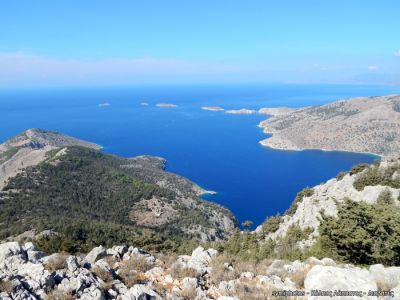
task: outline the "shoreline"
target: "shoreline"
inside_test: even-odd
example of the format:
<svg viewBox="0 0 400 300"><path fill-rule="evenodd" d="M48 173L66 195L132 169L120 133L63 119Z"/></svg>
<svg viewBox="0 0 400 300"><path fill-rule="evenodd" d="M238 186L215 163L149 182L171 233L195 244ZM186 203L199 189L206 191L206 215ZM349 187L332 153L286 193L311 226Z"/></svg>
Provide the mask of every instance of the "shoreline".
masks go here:
<svg viewBox="0 0 400 300"><path fill-rule="evenodd" d="M385 156L375 153L371 152L355 151L340 149L336 149L316 148L286 148L282 147L274 146L264 143L264 141L268 140L270 137L258 142L260 145L274 150L285 151L312 151L333 152L342 152L367 155L373 156L379 159L383 157ZM271 136L272 138L272 133Z"/></svg>

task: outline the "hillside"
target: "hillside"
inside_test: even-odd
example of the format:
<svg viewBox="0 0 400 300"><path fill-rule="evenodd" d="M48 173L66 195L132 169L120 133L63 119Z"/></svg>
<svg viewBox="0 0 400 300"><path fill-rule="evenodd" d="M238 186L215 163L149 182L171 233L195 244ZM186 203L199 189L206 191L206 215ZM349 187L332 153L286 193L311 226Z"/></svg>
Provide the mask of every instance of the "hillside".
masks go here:
<svg viewBox="0 0 400 300"><path fill-rule="evenodd" d="M228 211L214 204L197 199L200 188L183 177L163 171L164 160L156 157L123 158L103 153L95 149L79 146L67 146L46 152L45 159L37 165L28 167L9 179L0 195L0 233L2 237L24 233L15 238L21 243L9 242L0 244L0 299L165 299L244 300L287 299L286 295L297 295L295 299L321 299L321 295L311 294L322 290L326 297L344 298L342 292L352 292L354 296L342 299L396 299L400 297L400 157L385 157L371 165L361 164L319 185L301 190L283 216L277 215L269 218L253 232L234 229L234 220ZM187 254L178 256L174 252ZM213 247L206 250L202 246Z"/></svg>
<svg viewBox="0 0 400 300"><path fill-rule="evenodd" d="M38 164L46 158L46 153L51 150L69 146L81 146L94 149L101 149L99 145L74 138L69 136L54 132L46 131L38 129L29 129L24 132L14 137L0 145L0 191L4 186L8 179L18 174L24 168Z"/></svg>
<svg viewBox="0 0 400 300"><path fill-rule="evenodd" d="M123 158L99 152L97 145L40 130L30 130L3 144L2 149L9 153L2 164L6 168L12 163L24 161L15 175L0 179L4 184L0 196L0 239L18 235L30 230L38 233L45 230L51 230L57 233L52 241L40 240L51 251L63 250L71 252L86 251L97 244L111 245L117 243L133 243L157 249L164 249L176 250L180 247L191 246L183 241L211 241L228 237L234 229L235 219L228 210L216 204L198 199L201 188L184 178L164 171L164 160L160 158L144 156L132 158ZM33 161L29 161L32 156L38 157Z"/></svg>
<svg viewBox="0 0 400 300"><path fill-rule="evenodd" d="M308 107L284 114L274 116L260 123L259 126L263 128L264 132L272 136L260 142L262 145L278 149L291 150L316 149L374 153L380 155L392 155L400 152L400 95L378 97L358 98L343 100L320 106Z"/></svg>

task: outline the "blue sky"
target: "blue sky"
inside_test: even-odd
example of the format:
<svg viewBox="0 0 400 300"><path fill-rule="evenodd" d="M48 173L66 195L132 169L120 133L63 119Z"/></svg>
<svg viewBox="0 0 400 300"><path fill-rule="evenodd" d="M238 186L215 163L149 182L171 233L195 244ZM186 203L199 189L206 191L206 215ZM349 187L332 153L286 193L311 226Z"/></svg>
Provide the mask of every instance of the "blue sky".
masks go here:
<svg viewBox="0 0 400 300"><path fill-rule="evenodd" d="M400 84L400 1L348 0L314 0L238 1L234 0L170 1L123 1L74 1L74 0L2 1L0 9L0 86L60 85L194 83L352 83L375 84Z"/></svg>

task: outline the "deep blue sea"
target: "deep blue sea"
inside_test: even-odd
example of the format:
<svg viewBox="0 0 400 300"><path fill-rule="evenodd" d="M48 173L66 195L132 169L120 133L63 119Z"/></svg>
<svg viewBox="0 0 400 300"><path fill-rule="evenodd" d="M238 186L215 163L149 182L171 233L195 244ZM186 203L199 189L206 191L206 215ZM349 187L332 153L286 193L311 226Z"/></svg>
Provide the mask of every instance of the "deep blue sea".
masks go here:
<svg viewBox="0 0 400 300"><path fill-rule="evenodd" d="M229 115L222 112L201 111L203 105L217 105L226 108L254 108L284 106L299 107L309 105L318 105L342 98L400 93L400 87L328 85L280 85L228 86L199 86L172 86L112 87L0 90L0 142L31 127L58 131L103 145L103 151L129 157L144 154L161 156L167 159L167 170L187 177L206 189L215 191L219 194L206 197L227 207L238 217L239 221L252 220L256 224L261 223L267 216L282 213L289 207L297 192L307 186L316 185L361 162L372 162L375 158L368 155L338 152L306 151L297 152L273 150L261 146L258 142L266 137L257 124L267 116L253 115ZM178 104L177 108L163 108L154 106L161 102ZM100 102L112 104L106 107L99 107ZM148 102L150 106L142 106L140 102Z"/></svg>

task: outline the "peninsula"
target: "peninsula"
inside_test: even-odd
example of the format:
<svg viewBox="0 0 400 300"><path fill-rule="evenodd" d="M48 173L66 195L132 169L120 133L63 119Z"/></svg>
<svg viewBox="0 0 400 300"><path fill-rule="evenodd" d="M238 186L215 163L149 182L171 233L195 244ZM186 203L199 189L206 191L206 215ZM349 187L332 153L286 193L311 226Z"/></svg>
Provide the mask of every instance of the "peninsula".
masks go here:
<svg viewBox="0 0 400 300"><path fill-rule="evenodd" d="M371 153L381 156L391 155L400 152L400 96L395 95L377 97L355 98L343 100L320 106L307 107L283 114L277 114L259 124L266 134L271 134L272 136L260 142L262 145L276 149L289 150L319 149L333 151L347 151L365 153Z"/></svg>
<svg viewBox="0 0 400 300"><path fill-rule="evenodd" d="M125 158L101 152L99 145L81 140L58 133L37 129L30 129L0 144L0 211L5 213L0 213L0 240L12 236L19 235L28 230L53 230L82 249L100 244L125 243L138 239L147 244L145 236L152 237L147 240L159 249L179 247L189 241L213 241L229 237L234 229L236 221L229 210L217 204L200 199L198 195L208 192L182 176L165 171L165 160L159 157L143 156ZM74 232L85 232L81 238L74 240Z"/></svg>

